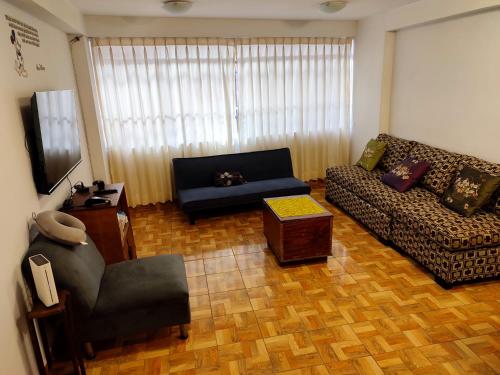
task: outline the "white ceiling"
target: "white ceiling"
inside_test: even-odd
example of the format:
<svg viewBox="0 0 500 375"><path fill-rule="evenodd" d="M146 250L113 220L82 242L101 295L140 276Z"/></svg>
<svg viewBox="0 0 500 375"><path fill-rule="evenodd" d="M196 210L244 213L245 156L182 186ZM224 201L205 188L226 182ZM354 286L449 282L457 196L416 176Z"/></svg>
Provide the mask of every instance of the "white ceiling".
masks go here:
<svg viewBox="0 0 500 375"><path fill-rule="evenodd" d="M188 12L176 17L227 18L272 19L303 20L356 20L396 7L410 3L417 0L349 0L349 4L340 12L332 14L323 13L319 9L319 4L325 0L193 0L193 6ZM71 0L84 14L93 15L140 16L161 16L170 17L174 16L165 11L162 7L162 0Z"/></svg>

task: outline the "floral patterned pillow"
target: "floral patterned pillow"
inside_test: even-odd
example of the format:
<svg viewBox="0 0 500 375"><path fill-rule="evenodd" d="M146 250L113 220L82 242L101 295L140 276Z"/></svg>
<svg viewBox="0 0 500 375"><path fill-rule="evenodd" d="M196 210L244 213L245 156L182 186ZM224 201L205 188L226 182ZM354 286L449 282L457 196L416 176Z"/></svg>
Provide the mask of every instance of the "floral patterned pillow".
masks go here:
<svg viewBox="0 0 500 375"><path fill-rule="evenodd" d="M373 170L379 161L382 157L385 151L386 147L386 143L384 142L378 141L372 138L367 144L361 157L356 165L360 166L366 170L369 171Z"/></svg>
<svg viewBox="0 0 500 375"><path fill-rule="evenodd" d="M390 171L384 174L381 178L384 183L394 188L400 192L404 192L412 187L423 177L430 167L430 163L426 161L420 161L410 155L398 164Z"/></svg>
<svg viewBox="0 0 500 375"><path fill-rule="evenodd" d="M476 211L486 204L492 195L500 184L500 176L494 176L463 164L459 169L455 178L445 192L442 198L443 204L449 208L467 217L469 217Z"/></svg>
<svg viewBox="0 0 500 375"><path fill-rule="evenodd" d="M225 171L227 172L216 172L215 175L215 186L218 187L225 187L245 184L247 181L245 180L240 172L229 172Z"/></svg>

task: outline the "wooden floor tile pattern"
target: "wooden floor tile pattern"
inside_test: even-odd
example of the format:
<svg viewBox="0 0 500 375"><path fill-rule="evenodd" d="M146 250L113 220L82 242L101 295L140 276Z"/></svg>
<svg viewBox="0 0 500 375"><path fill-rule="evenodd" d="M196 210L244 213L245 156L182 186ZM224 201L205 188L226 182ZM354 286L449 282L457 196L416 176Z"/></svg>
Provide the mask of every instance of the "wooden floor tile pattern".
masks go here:
<svg viewBox="0 0 500 375"><path fill-rule="evenodd" d="M155 374L273 374L296 375L361 374L500 374L500 283L493 282L465 285L447 291L436 285L431 275L410 259L382 244L358 223L324 200L324 189L317 185L311 194L334 214L332 255L326 261L280 267L267 247L262 231L261 210L252 210L198 220L195 226L189 225L184 215L172 204L140 207L130 210L139 257L170 253L181 253L184 257L189 286L192 315L188 341L179 340L178 326L157 331L97 344L97 358L86 363L90 375Z"/></svg>

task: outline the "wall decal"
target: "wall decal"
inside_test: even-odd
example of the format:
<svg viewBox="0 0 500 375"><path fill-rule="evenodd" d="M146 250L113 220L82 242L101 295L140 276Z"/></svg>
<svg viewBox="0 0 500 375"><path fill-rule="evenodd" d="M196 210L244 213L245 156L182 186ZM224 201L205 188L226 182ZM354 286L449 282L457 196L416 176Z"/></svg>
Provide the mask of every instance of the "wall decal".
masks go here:
<svg viewBox="0 0 500 375"><path fill-rule="evenodd" d="M28 75L28 73L24 65L24 58L22 54L21 45L21 44L16 36L16 34L14 30L11 31L10 39L15 48L16 57L15 64L15 69L19 76L26 78Z"/></svg>
<svg viewBox="0 0 500 375"><path fill-rule="evenodd" d="M25 62L22 50L22 44L38 47L40 46L39 34L37 29L25 23L5 14L5 18L8 23L8 25L11 29L10 38L11 43L14 47L16 56L15 63L15 69L19 76L25 78L28 76L28 72L25 66ZM37 70L46 70L43 65L39 64L42 69L37 66Z"/></svg>
<svg viewBox="0 0 500 375"><path fill-rule="evenodd" d="M40 42L38 32L38 30L32 26L25 23L7 15L5 15L5 18L8 22L9 27L17 31L17 35L23 43L33 45L31 46L40 47Z"/></svg>

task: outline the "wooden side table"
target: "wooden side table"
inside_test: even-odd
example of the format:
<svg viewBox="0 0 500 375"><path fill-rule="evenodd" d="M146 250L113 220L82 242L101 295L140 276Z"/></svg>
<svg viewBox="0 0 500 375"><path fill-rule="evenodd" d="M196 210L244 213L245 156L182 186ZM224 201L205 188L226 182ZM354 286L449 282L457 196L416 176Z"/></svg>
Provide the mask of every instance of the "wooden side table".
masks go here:
<svg viewBox="0 0 500 375"><path fill-rule="evenodd" d="M84 362L77 341L74 326L74 321L72 308L71 295L68 291L58 291L59 303L50 307L46 307L43 303L36 298L34 305L31 311L27 313L28 324L29 330L38 368L40 374L46 374L46 369L44 365L41 351L35 327L35 318L38 323L43 349L46 355L47 366L50 370L52 363L45 326L44 319L61 314L64 322L64 328L73 366L74 374L79 375L85 375L86 373Z"/></svg>
<svg viewBox="0 0 500 375"><path fill-rule="evenodd" d="M309 195L264 198L263 219L264 233L267 239L268 244L280 263L317 258L324 258L331 255L332 239L333 215ZM280 201L285 204L281 206L283 212L277 211L272 203ZM301 206L305 206L306 210L301 210L294 207L297 202Z"/></svg>

